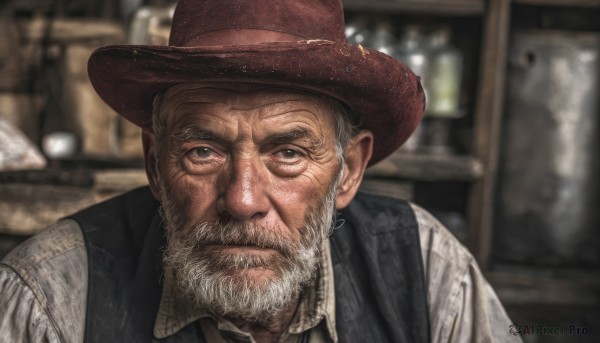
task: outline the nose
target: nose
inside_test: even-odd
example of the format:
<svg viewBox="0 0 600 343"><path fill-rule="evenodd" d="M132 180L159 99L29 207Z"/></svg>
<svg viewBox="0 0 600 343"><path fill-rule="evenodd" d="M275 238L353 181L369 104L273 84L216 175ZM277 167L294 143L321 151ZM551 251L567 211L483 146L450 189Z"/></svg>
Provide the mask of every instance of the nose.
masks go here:
<svg viewBox="0 0 600 343"><path fill-rule="evenodd" d="M249 159L233 161L229 174L224 176L222 184L222 191L217 204L220 215L225 216L230 216L239 220L259 219L265 217L270 209L270 202L266 192L267 188L268 176L264 175L258 162L253 161Z"/></svg>

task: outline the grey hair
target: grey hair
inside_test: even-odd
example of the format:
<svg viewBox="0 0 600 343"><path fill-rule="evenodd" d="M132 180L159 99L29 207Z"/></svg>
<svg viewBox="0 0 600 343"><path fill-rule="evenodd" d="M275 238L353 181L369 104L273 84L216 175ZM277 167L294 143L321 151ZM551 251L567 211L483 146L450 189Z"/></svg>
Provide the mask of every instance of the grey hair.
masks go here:
<svg viewBox="0 0 600 343"><path fill-rule="evenodd" d="M358 132L362 124L357 115L353 112L351 108L347 106L339 100L330 96L319 94L318 97L326 103L333 118L335 134L336 139L335 144L336 153L341 164L344 162L344 152L346 147L349 142ZM164 126L166 122L167 110L167 101L165 101L165 90L157 94L154 99L151 123L157 141L162 141L164 134Z"/></svg>
<svg viewBox="0 0 600 343"><path fill-rule="evenodd" d="M336 152L341 164L344 160L344 151L350 140L359 132L361 125L359 118L350 108L340 101L334 98L323 95L322 98L329 103L330 108L330 112L333 118L335 134L336 139L335 144Z"/></svg>

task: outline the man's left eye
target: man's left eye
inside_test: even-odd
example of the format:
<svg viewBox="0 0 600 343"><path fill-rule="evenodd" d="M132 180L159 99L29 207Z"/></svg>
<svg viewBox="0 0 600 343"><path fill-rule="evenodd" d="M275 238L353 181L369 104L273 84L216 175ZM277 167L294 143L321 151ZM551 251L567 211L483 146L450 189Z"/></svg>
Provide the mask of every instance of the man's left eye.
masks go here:
<svg viewBox="0 0 600 343"><path fill-rule="evenodd" d="M291 149L283 149L279 151L278 151L277 155L284 159L294 159L298 158L302 156L301 153L295 150Z"/></svg>

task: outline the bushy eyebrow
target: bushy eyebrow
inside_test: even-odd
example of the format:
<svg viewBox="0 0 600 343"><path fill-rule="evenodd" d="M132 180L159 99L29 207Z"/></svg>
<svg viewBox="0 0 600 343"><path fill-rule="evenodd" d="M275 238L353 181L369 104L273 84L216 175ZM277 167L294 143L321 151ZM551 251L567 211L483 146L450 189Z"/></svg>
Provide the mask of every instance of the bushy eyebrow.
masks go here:
<svg viewBox="0 0 600 343"><path fill-rule="evenodd" d="M316 143L319 141L312 131L305 128L296 128L289 131L283 132L276 132L268 135L267 140L266 138L267 143L274 144L284 144L292 142L301 139L307 139L312 142Z"/></svg>
<svg viewBox="0 0 600 343"><path fill-rule="evenodd" d="M215 132L206 129L202 129L195 126L188 126L176 132L171 137L176 140L185 142L197 140L224 140L224 138Z"/></svg>
<svg viewBox="0 0 600 343"><path fill-rule="evenodd" d="M282 132L275 132L268 134L263 143L264 144L285 144L304 139L308 140L313 145L318 145L322 140L317 137L314 132L306 128L295 128L291 130ZM200 128L196 126L188 126L172 134L172 138L178 141L186 142L198 140L211 141L226 142L229 140L220 134L211 130Z"/></svg>

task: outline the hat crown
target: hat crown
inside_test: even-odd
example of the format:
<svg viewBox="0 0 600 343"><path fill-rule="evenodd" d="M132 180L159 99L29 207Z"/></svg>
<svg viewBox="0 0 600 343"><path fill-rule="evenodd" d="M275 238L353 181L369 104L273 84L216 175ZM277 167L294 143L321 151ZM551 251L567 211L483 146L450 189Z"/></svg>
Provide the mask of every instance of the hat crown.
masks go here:
<svg viewBox="0 0 600 343"><path fill-rule="evenodd" d="M209 45L222 45L239 44L240 39L235 40L228 39L236 32L251 30L261 30L267 32L278 33L282 35L264 35L263 42L289 41L291 36L295 40L309 40L320 39L338 42L345 42L344 27L344 18L341 0L181 0L178 4L174 14L169 46L187 47ZM227 43L231 41L236 43Z"/></svg>

